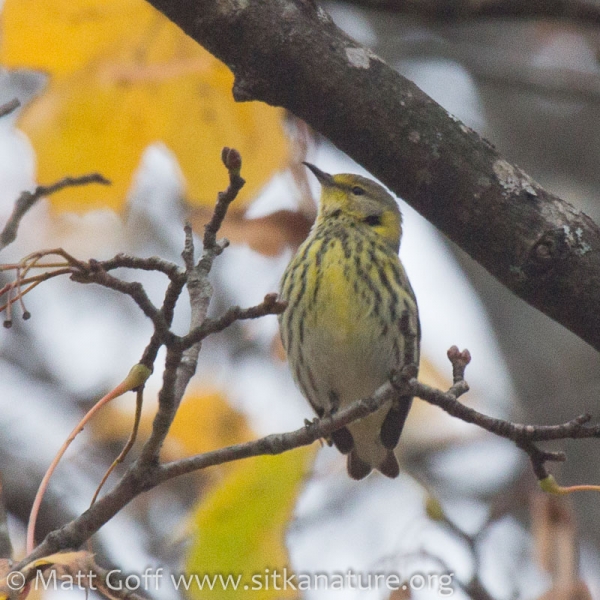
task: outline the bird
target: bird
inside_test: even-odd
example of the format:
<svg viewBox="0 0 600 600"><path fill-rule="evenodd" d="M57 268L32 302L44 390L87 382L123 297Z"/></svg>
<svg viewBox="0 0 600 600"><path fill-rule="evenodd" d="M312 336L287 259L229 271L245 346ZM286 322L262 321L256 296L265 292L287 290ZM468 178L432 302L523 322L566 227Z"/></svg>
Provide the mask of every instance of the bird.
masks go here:
<svg viewBox="0 0 600 600"><path fill-rule="evenodd" d="M311 163L303 162L321 184L321 195L317 217L308 236L289 263L281 279L280 297L288 306L279 316L280 334L294 380L320 419L369 396L408 364L418 369L421 332L416 298L399 257L399 250L402 233L402 217L397 202L385 188L371 179L355 174L328 174ZM347 456L347 472L354 480L364 479L374 468L391 479L399 475L399 465L394 453L412 402L412 396L400 395L375 412L332 433L327 441Z"/></svg>

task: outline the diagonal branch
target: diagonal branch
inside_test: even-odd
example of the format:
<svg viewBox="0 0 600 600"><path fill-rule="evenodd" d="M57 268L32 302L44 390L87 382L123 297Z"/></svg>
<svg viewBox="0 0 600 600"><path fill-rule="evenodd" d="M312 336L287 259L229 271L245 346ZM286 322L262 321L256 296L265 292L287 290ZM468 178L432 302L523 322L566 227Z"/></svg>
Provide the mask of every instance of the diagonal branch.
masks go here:
<svg viewBox="0 0 600 600"><path fill-rule="evenodd" d="M516 294L600 350L600 229L588 216L538 185L522 170L506 161L491 144L459 121L367 49L342 32L312 0L272 0L268 2L220 2L216 0L148 0L153 5L232 69L235 76L234 95L238 101L259 100L290 110L364 166L423 215Z"/></svg>

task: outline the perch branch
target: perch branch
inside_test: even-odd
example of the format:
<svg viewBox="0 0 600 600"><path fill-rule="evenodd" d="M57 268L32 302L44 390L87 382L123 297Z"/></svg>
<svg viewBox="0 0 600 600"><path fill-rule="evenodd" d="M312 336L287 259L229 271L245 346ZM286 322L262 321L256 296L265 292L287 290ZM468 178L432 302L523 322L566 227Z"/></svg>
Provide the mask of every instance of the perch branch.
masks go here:
<svg viewBox="0 0 600 600"><path fill-rule="evenodd" d="M520 447L526 449L535 447L535 442L560 439L573 439L600 437L600 426L586 426L590 418L586 415L559 426L543 426L523 425L489 417L461 404L457 399L469 389L462 376L470 354L466 351L460 352L453 346L448 354L453 366L455 382L447 392L439 391L420 383L413 377L414 371L408 367L392 381L383 385L369 398L361 400L339 411L334 415L317 420L297 430L281 434L273 434L257 440L230 446L184 459L163 464L153 460L136 460L118 484L86 512L60 529L53 532L17 567L20 568L35 559L66 548L77 548L135 497L167 480L213 466L260 455L276 455L330 436L336 430L379 409L399 394L413 394L441 408L450 414L466 422L474 424L490 432L513 441ZM539 478L538 467L549 460L557 460L555 454L538 450L541 463L533 465ZM166 371L172 377L176 367L168 365ZM177 355L168 355L167 359L176 362ZM164 381L173 390L174 382ZM168 397L165 402L170 403L174 400ZM166 435L166 430L161 428L162 433Z"/></svg>

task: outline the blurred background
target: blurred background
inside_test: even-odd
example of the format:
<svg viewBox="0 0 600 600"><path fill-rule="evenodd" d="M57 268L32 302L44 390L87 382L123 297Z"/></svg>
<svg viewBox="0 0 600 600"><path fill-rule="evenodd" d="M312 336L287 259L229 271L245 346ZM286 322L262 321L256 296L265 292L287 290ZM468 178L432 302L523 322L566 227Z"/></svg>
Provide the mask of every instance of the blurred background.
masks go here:
<svg viewBox="0 0 600 600"><path fill-rule="evenodd" d="M5 0L0 17L0 104L18 96L23 107L0 120L0 228L6 222L21 191L97 170L113 185L67 189L39 202L24 218L16 242L2 251L1 262L12 265L36 250L61 247L80 259L107 259L120 252L181 262L184 220L190 219L199 234L228 178L219 158L223 145L240 149L247 186L231 208L222 232L233 243L214 265L212 314L220 314L233 304L250 306L278 288L280 275L315 218L319 189L300 161L308 160L328 172L368 173L291 115L259 103L234 104L230 72L141 0L56 0ZM600 501L590 491L563 502L542 496L527 460L513 445L459 422L416 399L397 452L403 471L396 481L375 474L360 483L347 478L344 457L326 446L217 467L160 487L137 499L93 538L97 563L133 574L161 567L170 573L259 573L286 568L298 574L360 574L363 583L341 589L260 589L247 598L427 599L448 596L479 599L600 598ZM322 3L339 26L379 55L549 189L599 221L600 78L598 25L573 18L471 17L468 8L451 20L367 8L358 1ZM560 424L586 411L598 416L600 374L598 354L582 341L517 298L399 199L405 225L400 254L417 295L423 330L421 380L444 389L452 382L446 351L453 343L472 352L467 378L473 390L463 400L489 415L538 424ZM138 362L152 329L132 301L114 292L57 278L44 283L24 298L32 319L23 321L14 305L12 328L0 330L0 476L15 558L23 557L25 527L35 492L51 459L83 414ZM164 459L174 459L265 435L299 428L313 413L292 382L280 345L275 316L235 325L204 342L199 365L165 446ZM51 482L37 527L37 539L84 511L104 473L125 443L132 426L135 400L132 393L104 408L66 455ZM560 484L600 483L597 442L582 440L554 446L567 452L568 462L550 467ZM137 590L153 598L247 597L231 590L181 591L164 579L160 586ZM139 439L148 436L161 380L161 356L147 388ZM166 280L156 273L120 272L121 277L142 282L155 302L160 303ZM398 574L406 589L390 590L366 580L375 573ZM183 300L176 313L175 330L185 332L190 313ZM84 594L66 589L32 593L51 598ZM3 271L2 285L14 279L14 270ZM600 15L600 3L588 2L590 13Z"/></svg>

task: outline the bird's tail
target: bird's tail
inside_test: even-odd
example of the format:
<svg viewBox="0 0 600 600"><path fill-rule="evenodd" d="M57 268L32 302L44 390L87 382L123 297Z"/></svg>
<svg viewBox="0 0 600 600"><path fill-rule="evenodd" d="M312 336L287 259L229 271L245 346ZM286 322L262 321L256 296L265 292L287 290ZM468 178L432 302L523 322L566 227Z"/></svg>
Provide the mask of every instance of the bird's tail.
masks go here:
<svg viewBox="0 0 600 600"><path fill-rule="evenodd" d="M399 475L399 465L393 451L398 443L405 422L412 403L412 397L406 396L397 399L382 419L379 412L349 426L354 444L348 448L347 469L350 476L354 479L359 480L365 477L375 468L387 477L394 478ZM379 435L373 439L373 426L378 421L375 431Z"/></svg>
<svg viewBox="0 0 600 600"><path fill-rule="evenodd" d="M356 480L360 480L366 477L373 469L372 465L360 458L356 450L352 450L348 456L347 461L347 469L350 476ZM399 474L399 464L392 450L386 450L385 457L375 468L384 475L390 478L396 478Z"/></svg>

